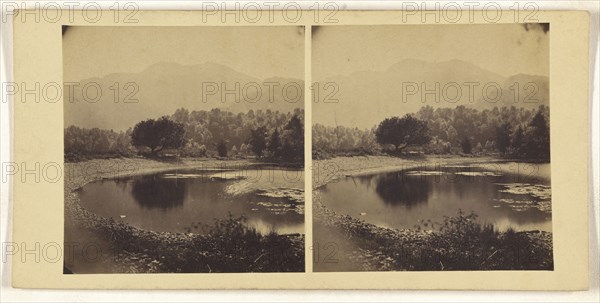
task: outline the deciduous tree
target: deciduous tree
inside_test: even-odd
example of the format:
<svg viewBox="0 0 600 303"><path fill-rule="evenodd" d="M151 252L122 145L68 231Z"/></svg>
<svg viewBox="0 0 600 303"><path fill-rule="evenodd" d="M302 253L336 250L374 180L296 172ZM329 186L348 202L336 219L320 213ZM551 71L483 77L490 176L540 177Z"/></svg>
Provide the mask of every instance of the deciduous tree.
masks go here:
<svg viewBox="0 0 600 303"><path fill-rule="evenodd" d="M409 146L422 145L428 143L431 139L429 135L429 131L426 121L420 120L409 114L408 114L401 118L397 117L387 118L380 123L375 133L377 140L380 144L392 144L397 152Z"/></svg>

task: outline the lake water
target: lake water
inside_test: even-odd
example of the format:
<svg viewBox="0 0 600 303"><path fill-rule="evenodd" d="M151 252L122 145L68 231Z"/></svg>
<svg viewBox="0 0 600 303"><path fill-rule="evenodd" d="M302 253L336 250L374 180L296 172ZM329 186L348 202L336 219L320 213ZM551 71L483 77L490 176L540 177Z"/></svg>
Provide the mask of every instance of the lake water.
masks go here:
<svg viewBox="0 0 600 303"><path fill-rule="evenodd" d="M550 164L529 164L512 162L507 163L472 164L468 165L443 165L427 166L395 172L382 173L374 175L347 177L328 184L320 190L323 204L340 214L345 214L384 227L413 229L417 225L426 229L431 228L431 223L443 222L444 216L455 216L460 209L467 213L474 211L481 223L491 223L499 230L505 230L510 227L518 231L535 230L552 231L551 214Z"/></svg>
<svg viewBox="0 0 600 303"><path fill-rule="evenodd" d="M273 230L281 234L304 233L304 202L303 183L289 181L291 186L282 186L281 176L298 173L298 170L271 168L254 168L249 170L220 172L196 169L174 170L154 174L103 180L87 184L78 191L82 206L98 215L124 222L139 228L160 232L205 233L208 225L212 225L216 219L226 219L230 212L234 217L245 216L248 224L264 234ZM246 191L232 193L227 189L241 182L251 185ZM255 177L249 181L249 176Z"/></svg>

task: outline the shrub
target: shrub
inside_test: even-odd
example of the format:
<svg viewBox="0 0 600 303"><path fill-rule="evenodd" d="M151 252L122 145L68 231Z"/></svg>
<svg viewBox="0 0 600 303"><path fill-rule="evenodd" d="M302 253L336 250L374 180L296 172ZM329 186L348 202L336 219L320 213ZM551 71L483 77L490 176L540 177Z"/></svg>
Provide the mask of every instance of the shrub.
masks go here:
<svg viewBox="0 0 600 303"><path fill-rule="evenodd" d="M274 230L265 236L246 224L246 217L235 217L230 214L227 218L215 221L213 225L205 226L206 234L188 234L189 240L182 241L178 239L151 238L132 236L133 229L120 226L109 226L108 230L117 227L116 232L110 230L108 234L114 245L128 252L138 253L142 251L153 259L160 260L159 272L198 273L205 272L299 272L304 270L304 255L303 236L278 235ZM300 239L294 241L294 237Z"/></svg>
<svg viewBox="0 0 600 303"><path fill-rule="evenodd" d="M477 220L477 215L472 212L467 214L460 210L455 217L445 217L439 228L428 237L425 242L410 249L418 252L418 258L409 264L417 270L477 270L496 269L513 270L536 269L553 269L552 253L537 245L523 233L518 233L510 228L503 232L498 232L492 224L481 225Z"/></svg>

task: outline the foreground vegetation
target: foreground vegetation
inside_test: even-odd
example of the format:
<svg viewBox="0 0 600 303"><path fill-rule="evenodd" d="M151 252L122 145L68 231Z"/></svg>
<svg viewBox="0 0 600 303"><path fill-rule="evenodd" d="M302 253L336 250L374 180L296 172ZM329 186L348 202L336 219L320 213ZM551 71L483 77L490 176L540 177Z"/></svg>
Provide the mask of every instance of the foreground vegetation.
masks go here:
<svg viewBox="0 0 600 303"><path fill-rule="evenodd" d="M348 254L349 270L402 270L425 271L462 270L553 270L552 235L546 232L516 232L512 230L497 232L492 225L482 225L475 220L476 215L459 212L456 216L446 217L439 230L415 231L410 235L410 231L397 232L380 230L376 227L361 221L348 224L341 230L339 226L328 227L345 233L347 241L352 241L359 249Z"/></svg>
<svg viewBox="0 0 600 303"><path fill-rule="evenodd" d="M147 267L144 272L192 273L215 272L304 272L304 236L299 234L293 235L279 235L273 231L266 235L262 235L246 225L244 217L234 217L230 215L228 219L216 220L206 235L190 234L170 235L139 231L127 224L110 220L101 226L100 230L110 237L111 249L121 261L130 263L142 259ZM141 258L130 257L140 254Z"/></svg>
<svg viewBox="0 0 600 303"><path fill-rule="evenodd" d="M199 168L210 169L240 167L251 164L248 160L225 161L211 160L185 160L175 163L139 158L131 159L107 159L76 163L67 163L65 170L65 243L76 243L72 256L65 255L65 273L125 273L138 272L142 273L191 272L293 272L304 271L304 234L291 234L281 235L274 232L264 235L247 226L245 217L231 217L213 222L203 222L203 234L156 232L142 229L92 213L81 206L77 190L89 182L120 176L157 172L165 169L188 168ZM92 258L82 258L85 247L97 247L101 254Z"/></svg>
<svg viewBox="0 0 600 303"><path fill-rule="evenodd" d="M423 222L414 228L401 230L377 226L347 215L339 214L330 209L323 204L318 188L343 176L402 169L424 165L428 162L427 158L409 160L392 157L378 156L366 157L339 157L329 160L315 161L314 167L331 168L313 178L314 246L318 248L314 260L315 271L379 271L402 270L427 271L452 270L553 270L552 233L539 231L517 232L510 229L501 233L491 225L484 225L479 222L476 214L459 211L455 216L447 217L441 222ZM490 158L464 158L455 156L438 159L444 163L490 162L495 160Z"/></svg>

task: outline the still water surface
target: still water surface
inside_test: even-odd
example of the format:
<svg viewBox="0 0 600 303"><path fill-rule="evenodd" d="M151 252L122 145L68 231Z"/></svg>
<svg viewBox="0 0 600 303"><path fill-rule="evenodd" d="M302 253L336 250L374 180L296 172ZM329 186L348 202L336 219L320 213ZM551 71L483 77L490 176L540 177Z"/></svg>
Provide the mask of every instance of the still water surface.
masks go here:
<svg viewBox="0 0 600 303"><path fill-rule="evenodd" d="M122 221L139 228L161 232L190 232L202 234L208 231L207 225L212 225L216 219L226 219L230 213L235 217L246 216L247 224L266 234L272 230L281 234L304 233L304 208L303 187L295 188L270 188L268 180L262 180L266 186L248 192L233 194L227 192L227 187L241 181L235 177L242 175L229 172L220 174L213 171L188 169L168 171L154 174L102 180L85 185L79 191L82 206L91 211L102 216ZM282 176L291 170L268 168L268 172L274 176ZM261 170L244 170L245 176L268 176Z"/></svg>
<svg viewBox="0 0 600 303"><path fill-rule="evenodd" d="M435 166L427 166L414 169L363 176L348 177L328 184L320 190L323 203L337 213L350 215L380 226L395 228L414 228L418 225L422 228L431 228L431 224L443 222L444 216L454 216L460 208L467 213L472 211L476 213L480 222L493 224L498 230L505 230L510 227L518 231L533 230L552 231L551 217L550 164L531 164L510 162L505 163Z"/></svg>

